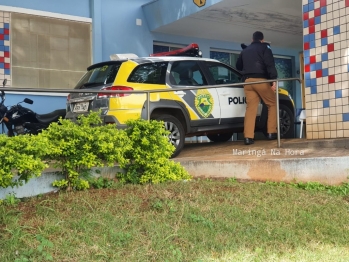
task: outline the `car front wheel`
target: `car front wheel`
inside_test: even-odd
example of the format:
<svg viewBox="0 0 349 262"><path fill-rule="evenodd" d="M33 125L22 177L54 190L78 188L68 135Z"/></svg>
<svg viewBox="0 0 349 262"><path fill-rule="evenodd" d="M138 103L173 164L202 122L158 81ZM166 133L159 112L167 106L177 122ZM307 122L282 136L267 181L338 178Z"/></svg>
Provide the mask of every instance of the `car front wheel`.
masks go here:
<svg viewBox="0 0 349 262"><path fill-rule="evenodd" d="M178 156L184 146L185 138L185 132L182 123L175 117L171 115L169 115L163 114L165 115L161 115L153 117L152 119L160 121L164 121L165 129L171 133L168 136L169 141L175 148L175 150L172 155L171 158Z"/></svg>

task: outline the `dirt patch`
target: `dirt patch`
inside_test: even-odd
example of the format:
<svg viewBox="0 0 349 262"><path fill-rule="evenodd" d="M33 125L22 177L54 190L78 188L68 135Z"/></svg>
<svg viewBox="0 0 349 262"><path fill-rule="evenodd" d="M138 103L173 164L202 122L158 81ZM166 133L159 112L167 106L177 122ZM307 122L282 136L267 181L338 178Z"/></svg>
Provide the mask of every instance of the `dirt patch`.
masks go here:
<svg viewBox="0 0 349 262"><path fill-rule="evenodd" d="M260 161L256 162L252 161L250 162L251 164L249 170L247 174L252 180L261 181L283 181L283 180L286 176L286 171L281 168L281 163L277 161Z"/></svg>

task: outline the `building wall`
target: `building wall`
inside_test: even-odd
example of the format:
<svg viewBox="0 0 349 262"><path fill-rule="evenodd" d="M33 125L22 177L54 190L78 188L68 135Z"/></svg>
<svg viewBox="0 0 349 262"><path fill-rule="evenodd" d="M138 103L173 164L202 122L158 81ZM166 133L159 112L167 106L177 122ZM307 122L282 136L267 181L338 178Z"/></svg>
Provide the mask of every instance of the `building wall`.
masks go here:
<svg viewBox="0 0 349 262"><path fill-rule="evenodd" d="M349 94L349 87L348 83L349 75L349 20L347 20L349 15L349 0L303 0L304 45L305 84L306 116L306 129L308 139L334 138L349 137L349 106L348 102Z"/></svg>
<svg viewBox="0 0 349 262"><path fill-rule="evenodd" d="M23 0L0 0L0 5L37 10L40 11L51 12L68 15L84 17L91 17L90 6L90 0L61 0L57 1L37 0L29 0L31 1Z"/></svg>
<svg viewBox="0 0 349 262"><path fill-rule="evenodd" d="M149 30L142 8L142 5L150 1L148 0L134 0L130 1L120 0L102 0L101 11L102 26L101 30L102 36L102 42L100 47L102 50L102 60L110 60L109 55L117 53L134 53L140 56L148 56L152 50L152 42L153 38L152 34Z"/></svg>
<svg viewBox="0 0 349 262"><path fill-rule="evenodd" d="M0 73L1 85L3 79L7 79L7 86L11 86L11 65L10 32L10 13L6 12L0 11ZM5 105L13 105L23 100L24 97L30 98L34 101L34 105L25 105L30 108L36 112L47 113L55 109L61 108L65 108L66 97L44 96L36 96L32 94L22 94L20 95L7 95Z"/></svg>
<svg viewBox="0 0 349 262"><path fill-rule="evenodd" d="M31 1L9 0L0 0L0 5L6 6L9 9L13 9L21 12L35 14L35 13L43 15L42 11L47 16L62 17L68 16L73 19L76 18L84 20L83 18L90 19L90 11L89 0L74 0L74 2L66 0L61 1L60 4L50 1L35 0ZM23 101L24 98L30 98L35 102L31 105L24 105L27 107L40 114L48 113L54 110L65 108L66 104L66 94L38 93L20 93L6 92L6 98L5 105L10 106L19 102ZM10 11L0 11L0 78L2 85L2 79L7 79L7 87L11 87L12 82L11 65L11 51L10 40L11 36L10 25ZM77 4L80 8L75 8ZM4 38L3 43L1 38Z"/></svg>
<svg viewBox="0 0 349 262"><path fill-rule="evenodd" d="M20 0L0 0L0 5L16 7L68 15L88 18L92 19L93 41L93 62L99 62L104 60L108 60L111 54L120 53L135 53L140 56L146 56L152 53L153 41L182 44L185 45L194 42L198 43L202 51L204 57L210 57L210 48L235 51L241 51L240 42L227 42L165 34L152 33L149 28L143 12L142 5L151 1L149 0L73 0L62 0L58 2L53 1L39 0L26 1ZM29 96L35 102L30 108L40 113L46 113L55 109L65 107L65 97L56 95L53 96L38 94ZM293 50L273 47L274 54L280 55L293 56L295 63L294 73L299 69L299 52L302 50ZM7 103L23 100L28 94L8 96ZM297 82L295 90L298 92L294 96L296 101L297 107L301 107L300 85ZM166 9L161 11L166 14L171 12L171 10ZM46 101L44 108L41 104ZM300 77L297 73L294 77Z"/></svg>

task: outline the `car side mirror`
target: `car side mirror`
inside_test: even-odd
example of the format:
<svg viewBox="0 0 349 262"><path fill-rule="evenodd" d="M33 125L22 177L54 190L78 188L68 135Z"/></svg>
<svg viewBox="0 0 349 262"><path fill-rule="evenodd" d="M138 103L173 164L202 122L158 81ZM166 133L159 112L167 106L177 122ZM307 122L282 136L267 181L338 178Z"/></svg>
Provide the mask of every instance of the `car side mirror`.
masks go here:
<svg viewBox="0 0 349 262"><path fill-rule="evenodd" d="M28 104L33 104L33 101L31 99L25 98L23 102L27 103Z"/></svg>

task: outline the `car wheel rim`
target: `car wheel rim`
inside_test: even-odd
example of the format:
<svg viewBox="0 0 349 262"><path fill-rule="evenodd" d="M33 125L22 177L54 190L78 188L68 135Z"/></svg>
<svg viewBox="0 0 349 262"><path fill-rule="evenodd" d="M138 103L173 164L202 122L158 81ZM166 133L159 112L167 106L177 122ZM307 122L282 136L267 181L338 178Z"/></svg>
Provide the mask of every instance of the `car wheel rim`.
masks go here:
<svg viewBox="0 0 349 262"><path fill-rule="evenodd" d="M178 147L181 138L179 128L172 122L165 122L165 129L171 133L168 136L168 140L169 138L170 143L176 147Z"/></svg>
<svg viewBox="0 0 349 262"><path fill-rule="evenodd" d="M282 134L286 134L290 128L291 124L291 119L288 113L284 110L280 110L279 112L280 116L280 133Z"/></svg>

